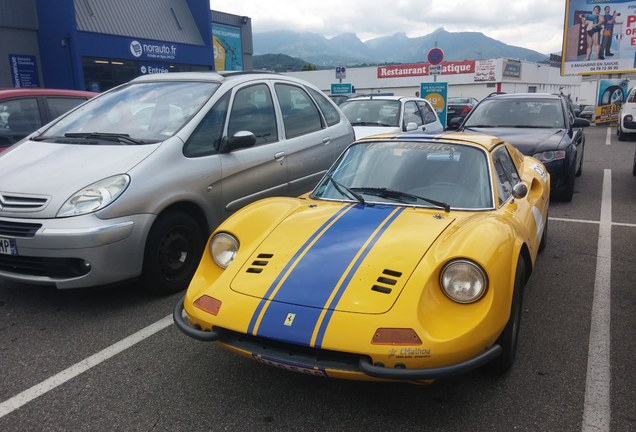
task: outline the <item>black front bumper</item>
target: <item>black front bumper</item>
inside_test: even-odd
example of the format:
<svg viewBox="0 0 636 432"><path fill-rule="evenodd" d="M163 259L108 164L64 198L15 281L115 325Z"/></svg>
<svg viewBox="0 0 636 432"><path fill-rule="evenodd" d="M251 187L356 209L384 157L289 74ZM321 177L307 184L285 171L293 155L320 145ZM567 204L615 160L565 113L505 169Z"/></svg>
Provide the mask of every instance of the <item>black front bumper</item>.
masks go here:
<svg viewBox="0 0 636 432"><path fill-rule="evenodd" d="M184 298L180 298L173 310L173 318L177 328L187 335L198 340L208 342L216 341L252 354L256 358L262 357L283 364L293 364L308 369L327 370L337 370L362 373L371 377L397 381L416 381L442 379L466 373L486 364L501 354L502 348L498 345L494 345L475 357L463 362L448 366L438 368L418 369L408 369L399 364L394 368L388 368L378 362L374 364L369 356L359 355L293 345L238 333L223 329L203 330L192 326L182 317Z"/></svg>

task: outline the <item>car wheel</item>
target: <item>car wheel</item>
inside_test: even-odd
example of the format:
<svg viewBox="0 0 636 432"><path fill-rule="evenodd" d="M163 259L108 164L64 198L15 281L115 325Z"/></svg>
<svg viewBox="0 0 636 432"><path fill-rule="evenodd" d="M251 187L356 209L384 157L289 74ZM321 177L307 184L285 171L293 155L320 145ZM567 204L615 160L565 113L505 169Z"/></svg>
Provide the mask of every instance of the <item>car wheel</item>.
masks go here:
<svg viewBox="0 0 636 432"><path fill-rule="evenodd" d="M576 176L574 172L571 172L568 176L565 188L561 192L559 196L560 200L564 202L571 202L573 198L575 178Z"/></svg>
<svg viewBox="0 0 636 432"><path fill-rule="evenodd" d="M144 289L157 294L170 294L184 290L188 285L198 265L204 246L204 235L201 228L194 218L183 212L168 212L158 217L151 229L146 244L141 282Z"/></svg>
<svg viewBox="0 0 636 432"><path fill-rule="evenodd" d="M538 249L538 253L543 252L547 244L548 238L548 219L546 215L546 221L544 226L542 235Z"/></svg>
<svg viewBox="0 0 636 432"><path fill-rule="evenodd" d="M621 129L620 124L617 128L617 133L619 142L620 141L626 141L626 135Z"/></svg>
<svg viewBox="0 0 636 432"><path fill-rule="evenodd" d="M525 282L525 263L522 257L519 255L515 276L514 289L511 306L509 319L503 331L497 340L497 344L501 346L502 350L501 354L491 362L491 368L494 373L501 374L507 372L511 367L514 362L516 354L522 310L522 306L523 290Z"/></svg>
<svg viewBox="0 0 636 432"><path fill-rule="evenodd" d="M575 174L576 177L580 177L582 174L583 163L584 155L584 150L585 149L581 148L581 160L578 169Z"/></svg>

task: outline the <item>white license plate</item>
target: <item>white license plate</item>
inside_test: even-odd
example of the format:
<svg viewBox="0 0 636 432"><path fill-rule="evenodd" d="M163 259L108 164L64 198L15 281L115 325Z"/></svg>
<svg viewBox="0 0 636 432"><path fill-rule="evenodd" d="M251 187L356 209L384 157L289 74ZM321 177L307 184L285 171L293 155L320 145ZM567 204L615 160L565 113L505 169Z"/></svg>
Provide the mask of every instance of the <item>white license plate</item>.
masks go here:
<svg viewBox="0 0 636 432"><path fill-rule="evenodd" d="M259 362L267 365L284 369L294 372L317 376L327 377L326 372L322 369L316 369L302 365L290 362L285 362L268 358L258 355L253 354L254 359Z"/></svg>
<svg viewBox="0 0 636 432"><path fill-rule="evenodd" d="M0 237L0 254L9 255L18 255L17 247L14 239Z"/></svg>

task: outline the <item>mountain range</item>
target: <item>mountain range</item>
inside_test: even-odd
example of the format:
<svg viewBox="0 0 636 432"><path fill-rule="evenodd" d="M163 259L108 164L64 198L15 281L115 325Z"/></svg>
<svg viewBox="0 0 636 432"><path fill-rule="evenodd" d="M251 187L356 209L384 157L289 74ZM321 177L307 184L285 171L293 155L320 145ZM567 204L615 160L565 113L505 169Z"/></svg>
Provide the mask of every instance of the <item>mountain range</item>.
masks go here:
<svg viewBox="0 0 636 432"><path fill-rule="evenodd" d="M444 61L455 61L504 57L539 62L545 61L548 55L524 48L508 45L477 32L449 32L441 27L428 35L411 38L404 33L396 33L390 36L376 38L363 42L353 33L346 33L330 38L311 32L296 32L285 30L257 33L253 35L255 66L257 62L256 56L270 54L283 54L300 59L321 69L326 67L372 65L391 63L419 63L426 62L427 51L436 46L444 50Z"/></svg>

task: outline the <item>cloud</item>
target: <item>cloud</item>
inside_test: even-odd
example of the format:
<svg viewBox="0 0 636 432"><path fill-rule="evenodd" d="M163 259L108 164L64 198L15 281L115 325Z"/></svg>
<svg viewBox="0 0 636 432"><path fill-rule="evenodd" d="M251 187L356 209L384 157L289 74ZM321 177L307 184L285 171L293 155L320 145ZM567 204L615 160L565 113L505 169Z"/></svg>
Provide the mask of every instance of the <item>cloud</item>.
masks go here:
<svg viewBox="0 0 636 432"><path fill-rule="evenodd" d="M211 0L211 9L237 15L244 15L251 18L254 33L278 30L307 31L331 37L344 33L354 33L363 41L402 32L411 38L426 35L441 27L451 32L479 32L505 43L547 53L560 52L562 44L563 22L565 10L563 3L552 0L492 0L484 3L470 0L375 0L371 2L358 0L345 1L339 0L296 0L292 2L285 0Z"/></svg>

